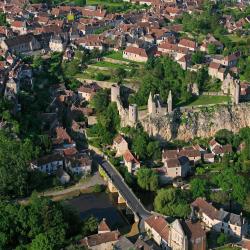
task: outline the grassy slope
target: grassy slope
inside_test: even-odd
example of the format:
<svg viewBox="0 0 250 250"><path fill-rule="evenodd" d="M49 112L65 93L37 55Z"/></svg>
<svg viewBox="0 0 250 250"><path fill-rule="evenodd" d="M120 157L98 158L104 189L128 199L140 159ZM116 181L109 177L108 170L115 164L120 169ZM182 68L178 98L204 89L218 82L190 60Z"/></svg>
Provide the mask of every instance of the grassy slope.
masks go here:
<svg viewBox="0 0 250 250"><path fill-rule="evenodd" d="M231 99L227 96L204 96L206 95L198 97L195 101L192 102L187 106L207 105L210 104L217 104L229 101Z"/></svg>

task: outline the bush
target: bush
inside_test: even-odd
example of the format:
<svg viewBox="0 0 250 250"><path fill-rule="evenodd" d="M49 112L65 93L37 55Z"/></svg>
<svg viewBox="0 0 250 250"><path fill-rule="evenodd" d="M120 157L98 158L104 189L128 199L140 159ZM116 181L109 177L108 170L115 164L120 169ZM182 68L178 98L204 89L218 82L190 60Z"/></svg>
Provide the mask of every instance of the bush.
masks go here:
<svg viewBox="0 0 250 250"><path fill-rule="evenodd" d="M98 73L95 75L95 79L98 81L105 81L110 79L110 76L106 75L102 73Z"/></svg>
<svg viewBox="0 0 250 250"><path fill-rule="evenodd" d="M102 192L106 189L105 188L103 185L97 184L94 186L93 187L93 192L98 193Z"/></svg>

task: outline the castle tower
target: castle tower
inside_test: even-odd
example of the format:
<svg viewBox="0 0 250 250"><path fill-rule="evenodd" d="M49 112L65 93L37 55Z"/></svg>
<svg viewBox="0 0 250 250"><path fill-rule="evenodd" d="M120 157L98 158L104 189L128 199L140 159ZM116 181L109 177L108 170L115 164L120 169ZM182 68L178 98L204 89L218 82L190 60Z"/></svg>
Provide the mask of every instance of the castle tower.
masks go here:
<svg viewBox="0 0 250 250"><path fill-rule="evenodd" d="M151 114L155 114L156 112L156 105L153 99L152 95L151 91L148 99L148 113Z"/></svg>
<svg viewBox="0 0 250 250"><path fill-rule="evenodd" d="M172 112L173 108L172 99L172 94L170 89L167 102L168 104L168 113Z"/></svg>
<svg viewBox="0 0 250 250"><path fill-rule="evenodd" d="M111 87L111 102L117 102L117 101L120 96L120 86L116 84L113 84Z"/></svg>
<svg viewBox="0 0 250 250"><path fill-rule="evenodd" d="M235 89L234 98L234 102L237 106L239 104L240 94L240 81L239 80L235 80Z"/></svg>
<svg viewBox="0 0 250 250"><path fill-rule="evenodd" d="M133 105L129 105L129 113L128 118L129 116L129 124L134 125L138 122L138 112L137 105L135 104L131 104Z"/></svg>

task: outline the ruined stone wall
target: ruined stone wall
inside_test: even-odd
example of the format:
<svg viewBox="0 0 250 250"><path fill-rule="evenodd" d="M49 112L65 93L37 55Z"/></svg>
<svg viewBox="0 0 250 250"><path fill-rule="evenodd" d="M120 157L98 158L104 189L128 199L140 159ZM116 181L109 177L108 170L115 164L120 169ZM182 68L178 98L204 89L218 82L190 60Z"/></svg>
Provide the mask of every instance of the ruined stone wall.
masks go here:
<svg viewBox="0 0 250 250"><path fill-rule="evenodd" d="M242 103L238 105L217 105L205 107L201 107L193 109L184 109L180 110L176 109L171 113L164 116L150 116L148 115L142 119L140 121L144 128L149 134L163 139L170 140L176 139L183 140L187 141L196 137L210 137L214 136L217 131L221 129L227 129L234 132L238 132L240 128L250 126L250 103Z"/></svg>

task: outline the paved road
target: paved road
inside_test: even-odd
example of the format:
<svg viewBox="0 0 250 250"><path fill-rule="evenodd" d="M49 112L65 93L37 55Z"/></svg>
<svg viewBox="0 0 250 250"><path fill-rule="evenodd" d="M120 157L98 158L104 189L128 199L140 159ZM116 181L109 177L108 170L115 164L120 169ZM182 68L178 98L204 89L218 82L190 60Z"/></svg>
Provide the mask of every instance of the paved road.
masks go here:
<svg viewBox="0 0 250 250"><path fill-rule="evenodd" d="M121 176L113 166L111 166L109 162L105 160L101 157L101 156L97 155L95 157L97 161L102 167L108 175L110 179L111 179L115 187L118 189L120 193L127 202L128 206L142 219L145 219L151 215L149 211L146 210L139 200L132 191L127 185Z"/></svg>
<svg viewBox="0 0 250 250"><path fill-rule="evenodd" d="M62 190L48 191L47 191L43 193L42 192L42 196L55 196L64 195L73 191L76 191L89 188L94 186L97 185L104 185L106 184L102 178L99 174L99 172L95 172L93 176L92 176L85 182L82 183L80 182L75 185Z"/></svg>

